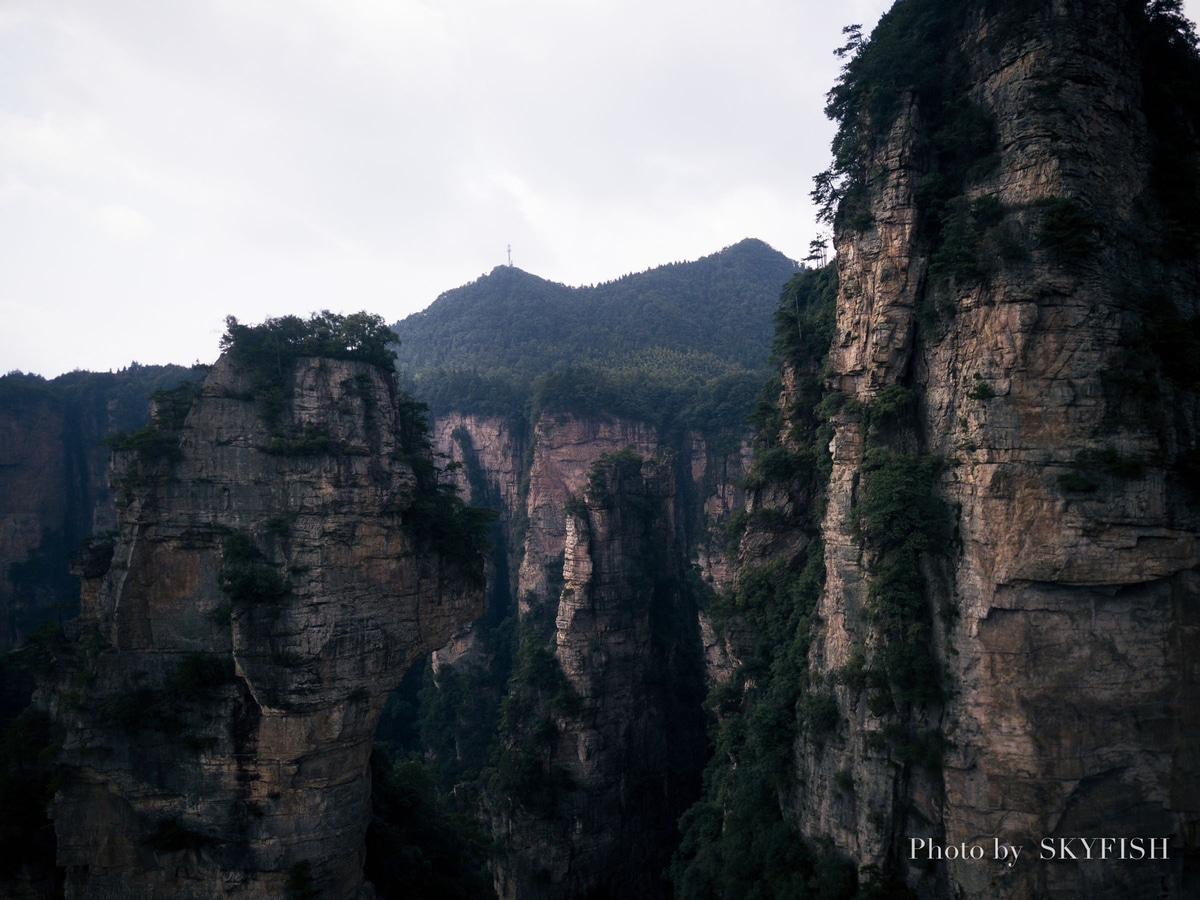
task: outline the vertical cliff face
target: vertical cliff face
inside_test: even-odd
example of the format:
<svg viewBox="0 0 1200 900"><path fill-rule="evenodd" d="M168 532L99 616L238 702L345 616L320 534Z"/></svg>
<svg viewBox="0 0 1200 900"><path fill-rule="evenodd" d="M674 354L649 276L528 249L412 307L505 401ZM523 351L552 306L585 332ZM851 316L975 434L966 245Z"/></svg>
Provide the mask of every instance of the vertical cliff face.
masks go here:
<svg viewBox="0 0 1200 900"><path fill-rule="evenodd" d="M523 468L525 464L525 439L519 426L502 417L467 414L451 411L438 416L434 422L432 437L435 450L461 466L455 473L456 482L464 499L475 505L493 505L502 511L506 520L510 520L519 506Z"/></svg>
<svg viewBox="0 0 1200 900"><path fill-rule="evenodd" d="M1183 896L1196 876L1200 719L1189 643L1196 633L1200 522L1190 477L1197 439L1195 348L1200 285L1193 247L1181 247L1178 235L1189 227L1169 191L1194 192L1195 142L1184 129L1185 164L1162 111L1162 26L1138 3L1042 3L1018 21L980 3L953 32L951 59L962 64L957 103L995 133L991 150L934 209L929 198L950 166L918 89L906 95L864 146L856 216L843 215L837 243L841 285L830 361L834 386L851 401L834 417L833 466L824 518L826 579L811 660L814 672L835 682L840 720L836 739L800 747L795 814L805 834L826 836L855 859L900 871L925 893L989 897ZM900 475L927 482L918 495L945 514L955 536L938 544L887 545L872 529L873 505ZM1172 851L1167 861L1039 859L1041 839L1075 837L1167 837ZM889 627L901 552L919 574L923 600L914 644ZM912 839L988 847L986 861L912 859ZM1024 848L1017 866L993 861L993 841ZM922 691L910 667L923 665Z"/></svg>
<svg viewBox="0 0 1200 900"><path fill-rule="evenodd" d="M565 544L566 518L562 512L567 498L580 493L587 482L590 466L602 455L629 448L645 456L657 456L668 444L651 425L614 417L584 418L568 414L540 416L535 429L532 456L528 471L528 489L524 500L525 536L517 583L518 596L526 610L531 599L545 595L552 581L557 580ZM687 432L681 441L682 469L696 519L688 530L691 554L705 579L719 591L730 578L730 562L727 556L725 530L730 519L745 503L740 481L749 463L749 447L744 440L728 452L714 447L698 432Z"/></svg>
<svg viewBox="0 0 1200 900"><path fill-rule="evenodd" d="M37 608L50 606L57 598L50 579L22 579L22 567L37 567L39 550L54 544L66 544L62 531L68 526L72 491L63 489L69 484L70 461L65 440L66 421L61 406L46 394L28 394L6 397L0 419L0 601L0 619L4 626L0 634L0 651L7 651L18 645L36 618ZM61 577L69 577L64 565Z"/></svg>
<svg viewBox="0 0 1200 900"><path fill-rule="evenodd" d="M63 756L69 776L53 810L70 897L276 897L312 889L334 896L363 896L363 842L369 814L368 760L375 726L387 694L414 659L440 645L482 609L482 579L477 560L441 545L429 516L437 511L415 472L429 467L391 375L363 362L299 359L284 376L281 405L272 411L253 399L249 377L223 356L207 377L182 425L156 453L118 453L114 461L120 528L110 548L98 547L86 565L83 607L72 652L63 651L61 675L49 702L68 733Z"/></svg>
<svg viewBox="0 0 1200 900"><path fill-rule="evenodd" d="M192 373L180 366L148 367L136 365L116 373L71 373L51 381L15 372L0 378L0 653L15 648L43 622L73 615L79 591L78 581L69 574L69 560L89 535L110 530L115 524L115 511L107 480L108 450L99 443L111 431L141 427L149 417L147 397L158 387L175 384Z"/></svg>
<svg viewBox="0 0 1200 900"><path fill-rule="evenodd" d="M704 727L700 707L704 678L695 607L686 590L674 523L674 473L672 460L647 460L628 450L601 459L592 469L590 480L566 516L563 579L553 630L553 657L536 644L527 646L510 704L509 758L519 757L543 787L521 804L495 807L494 826L508 848L495 867L498 892L502 897L667 896L661 875L673 850L676 819L696 797L705 754Z"/></svg>

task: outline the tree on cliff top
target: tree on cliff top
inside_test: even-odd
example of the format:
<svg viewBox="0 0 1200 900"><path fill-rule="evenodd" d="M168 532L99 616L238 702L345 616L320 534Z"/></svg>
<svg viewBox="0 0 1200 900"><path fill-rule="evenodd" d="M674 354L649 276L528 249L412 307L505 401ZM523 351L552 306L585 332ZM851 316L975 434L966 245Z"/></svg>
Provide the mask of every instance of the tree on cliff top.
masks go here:
<svg viewBox="0 0 1200 900"><path fill-rule="evenodd" d="M356 360L391 369L396 358L396 352L390 345L396 343L397 337L380 316L362 311L346 316L325 310L311 315L308 321L292 315L269 319L258 325L243 325L232 315L225 318L226 330L220 341L221 350L229 355L234 361L254 368L274 364L274 368L281 371L284 363L302 357L323 357L335 359Z"/></svg>

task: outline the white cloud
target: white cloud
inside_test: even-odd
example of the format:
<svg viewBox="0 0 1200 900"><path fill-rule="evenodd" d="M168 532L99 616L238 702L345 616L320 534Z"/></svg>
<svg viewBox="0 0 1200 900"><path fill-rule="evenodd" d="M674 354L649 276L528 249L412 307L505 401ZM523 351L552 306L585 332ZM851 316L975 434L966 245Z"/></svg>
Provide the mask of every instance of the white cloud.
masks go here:
<svg viewBox="0 0 1200 900"><path fill-rule="evenodd" d="M123 244L132 245L142 243L154 235L156 229L152 218L137 210L120 204L108 204L94 211L94 217L100 229L111 238Z"/></svg>

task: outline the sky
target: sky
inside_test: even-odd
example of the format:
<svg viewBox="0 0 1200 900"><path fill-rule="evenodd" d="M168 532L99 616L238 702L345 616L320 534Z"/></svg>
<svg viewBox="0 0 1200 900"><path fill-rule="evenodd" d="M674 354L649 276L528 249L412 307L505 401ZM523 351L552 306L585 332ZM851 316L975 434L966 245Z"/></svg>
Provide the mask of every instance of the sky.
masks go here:
<svg viewBox="0 0 1200 900"><path fill-rule="evenodd" d="M673 261L697 259L750 236L762 239L792 259L802 259L819 230L809 196L813 175L827 166L832 128L822 111L840 64L833 54L850 22L872 28L891 0L686 0L84 0L0 0L0 373L18 369L52 377L68 370L214 361L227 314L247 323L278 315L369 310L392 323L509 260L527 272L570 285L592 284Z"/></svg>

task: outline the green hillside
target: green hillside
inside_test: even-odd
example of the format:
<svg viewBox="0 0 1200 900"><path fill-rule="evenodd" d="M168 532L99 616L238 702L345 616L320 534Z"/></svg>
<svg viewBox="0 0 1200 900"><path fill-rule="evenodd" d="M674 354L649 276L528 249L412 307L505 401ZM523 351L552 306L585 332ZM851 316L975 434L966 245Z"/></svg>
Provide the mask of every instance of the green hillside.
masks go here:
<svg viewBox="0 0 1200 900"><path fill-rule="evenodd" d="M501 266L474 282L441 295L429 308L393 325L401 340L397 364L410 390L435 408L520 415L530 406L593 413L617 413L662 422L668 409L674 421L710 422L715 409L729 407L730 415L743 416L761 385L771 337L771 320L782 286L797 270L796 264L761 241L749 239L696 261L670 264L591 287L572 287L550 282L516 268Z"/></svg>

